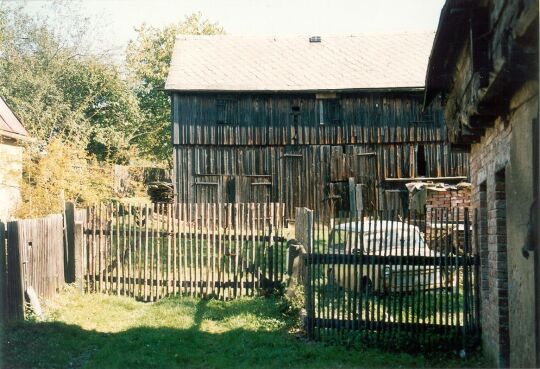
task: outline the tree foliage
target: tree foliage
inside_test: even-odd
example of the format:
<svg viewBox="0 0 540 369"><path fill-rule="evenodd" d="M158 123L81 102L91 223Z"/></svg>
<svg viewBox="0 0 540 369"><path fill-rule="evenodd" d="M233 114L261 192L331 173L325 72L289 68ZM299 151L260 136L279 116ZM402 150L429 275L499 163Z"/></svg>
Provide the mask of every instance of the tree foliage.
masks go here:
<svg viewBox="0 0 540 369"><path fill-rule="evenodd" d="M169 161L173 158L170 140L171 109L169 95L163 90L168 72L175 40L178 35L211 35L224 33L223 27L218 24L203 18L201 13L194 13L175 25L171 25L160 29L144 25L137 29L138 37L128 45L126 57L126 66L134 86L144 124L140 137L136 141L142 150L148 155L162 161Z"/></svg>
<svg viewBox="0 0 540 369"><path fill-rule="evenodd" d="M82 147L75 142L68 142L55 138L50 141L43 150L28 152L23 161L24 169L23 180L21 186L22 202L16 212L17 217L35 217L61 212L64 204L62 200L72 200L82 206L87 205L108 199L113 196L113 189L112 170L111 166L100 163Z"/></svg>
<svg viewBox="0 0 540 369"><path fill-rule="evenodd" d="M0 92L22 120L30 134L44 147L50 142L57 139L77 143L100 158L122 162L128 160L131 145L141 118L137 102L128 83L122 79L117 67L105 61L103 55L97 55L86 46L85 39L87 30L83 21L69 31L56 32L46 21L32 18L19 9L0 4L0 76Z"/></svg>

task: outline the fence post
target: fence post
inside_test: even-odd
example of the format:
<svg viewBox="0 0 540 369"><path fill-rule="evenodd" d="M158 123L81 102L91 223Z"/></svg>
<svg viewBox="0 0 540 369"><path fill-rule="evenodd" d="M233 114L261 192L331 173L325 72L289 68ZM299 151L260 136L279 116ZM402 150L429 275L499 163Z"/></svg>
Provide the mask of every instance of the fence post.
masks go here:
<svg viewBox="0 0 540 369"><path fill-rule="evenodd" d="M83 265L83 249L84 245L83 240L83 226L82 222L76 222L74 229L74 251L73 255L74 265L74 279L78 287L81 291L83 288L83 280L84 274Z"/></svg>
<svg viewBox="0 0 540 369"><path fill-rule="evenodd" d="M0 221L0 276L0 322L5 323L7 320L5 315L7 310L6 307L7 301L6 288L6 274L7 270L6 265L6 241L5 224Z"/></svg>
<svg viewBox="0 0 540 369"><path fill-rule="evenodd" d="M302 275L305 297L305 307L307 316L305 322L305 326L308 337L313 337L314 325L314 318L315 318L313 306L314 304L311 287L311 282L312 266L309 264L307 259L313 251L313 211L306 208L296 208L295 235L296 240L304 247L306 253L302 255L301 265L302 267Z"/></svg>
<svg viewBox="0 0 540 369"><path fill-rule="evenodd" d="M7 320L24 319L24 287L23 262L21 252L21 238L19 222L15 221L11 221L6 224L7 242L7 258L6 263L7 267L6 282L6 316Z"/></svg>
<svg viewBox="0 0 540 369"><path fill-rule="evenodd" d="M64 241L65 245L64 246L65 251L64 256L64 269L65 267L64 275L66 283L72 283L76 281L76 277L75 254L77 248L75 244L75 204L69 201L65 203L64 220L64 230L65 234Z"/></svg>

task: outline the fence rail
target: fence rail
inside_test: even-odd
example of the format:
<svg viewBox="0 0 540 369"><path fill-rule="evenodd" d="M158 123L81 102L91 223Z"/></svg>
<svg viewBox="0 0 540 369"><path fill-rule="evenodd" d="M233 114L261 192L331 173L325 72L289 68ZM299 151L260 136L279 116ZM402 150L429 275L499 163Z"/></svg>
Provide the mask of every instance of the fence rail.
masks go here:
<svg viewBox="0 0 540 369"><path fill-rule="evenodd" d="M257 294L260 290L274 287L284 278L285 242L283 235L284 216L282 204L272 203L261 204L249 203L233 204L155 204L140 206L107 205L101 204L88 208L83 233L85 246L83 254L86 291L112 293L133 296L146 301L153 301L170 294L185 294L195 296L213 296L224 299Z"/></svg>

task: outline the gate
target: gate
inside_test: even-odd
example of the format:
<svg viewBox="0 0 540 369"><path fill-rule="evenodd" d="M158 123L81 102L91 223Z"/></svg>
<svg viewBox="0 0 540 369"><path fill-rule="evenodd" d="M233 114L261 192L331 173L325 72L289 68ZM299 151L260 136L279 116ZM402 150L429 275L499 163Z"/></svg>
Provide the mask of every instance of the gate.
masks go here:
<svg viewBox="0 0 540 369"><path fill-rule="evenodd" d="M468 209L429 208L425 215L401 214L393 211L381 212L371 216L344 214L328 217L315 213L305 259L306 320L305 327L309 337L317 339L344 339L348 342L382 345L387 348L404 349L439 349L451 346L461 348L477 344L479 335L478 255L471 248L472 219Z"/></svg>

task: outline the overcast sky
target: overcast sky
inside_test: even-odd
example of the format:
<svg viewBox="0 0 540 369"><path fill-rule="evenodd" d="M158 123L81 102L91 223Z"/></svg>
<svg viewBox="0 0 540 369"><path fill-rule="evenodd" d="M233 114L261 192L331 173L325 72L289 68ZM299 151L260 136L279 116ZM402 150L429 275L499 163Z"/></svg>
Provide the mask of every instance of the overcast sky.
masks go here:
<svg viewBox="0 0 540 369"><path fill-rule="evenodd" d="M181 21L185 16L198 11L202 12L203 16L221 24L229 34L268 35L300 34L305 35L347 34L436 30L439 14L445 0L105 0L84 0L80 8L81 12L98 21L104 28L102 40L102 48L113 49L120 55L128 41L136 36L134 28L144 23L157 27ZM28 0L27 6L30 12L47 12L48 1Z"/></svg>

